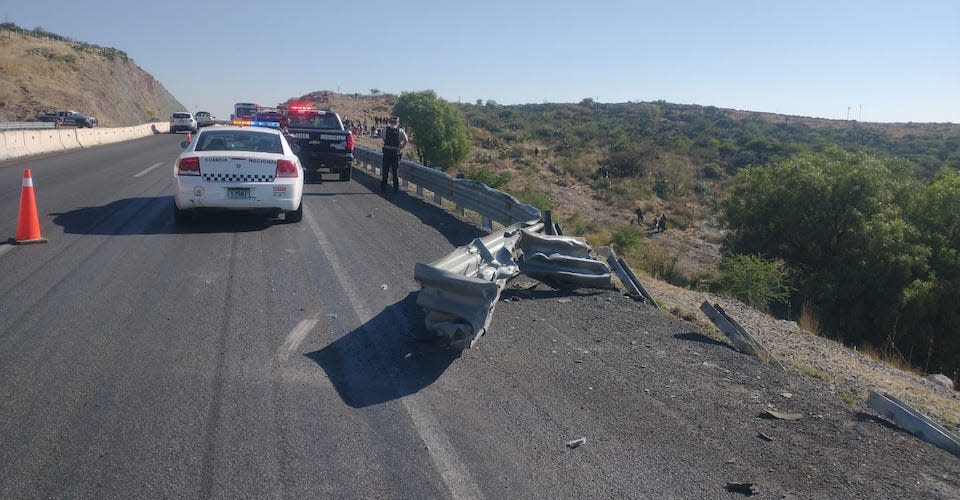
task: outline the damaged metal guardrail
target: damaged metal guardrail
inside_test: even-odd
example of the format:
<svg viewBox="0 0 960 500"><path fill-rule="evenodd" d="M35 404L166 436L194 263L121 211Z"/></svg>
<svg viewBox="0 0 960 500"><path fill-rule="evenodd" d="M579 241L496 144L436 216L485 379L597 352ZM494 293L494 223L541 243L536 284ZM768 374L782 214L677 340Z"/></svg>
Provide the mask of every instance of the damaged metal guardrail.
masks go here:
<svg viewBox="0 0 960 500"><path fill-rule="evenodd" d="M590 248L582 238L538 234L545 224L520 223L475 240L469 244L430 264L416 263L414 277L422 285L416 301L426 312L426 330L429 335L448 339L454 348L471 348L486 332L492 318L492 312L507 281L522 272L555 288L613 288L610 272L603 262L589 258Z"/></svg>
<svg viewBox="0 0 960 500"><path fill-rule="evenodd" d="M735 320L727 314L719 304L714 304L704 301L701 305L700 309L720 330L729 339L736 350L742 353L755 356L766 363L772 363L785 372L783 365L777 360L751 335Z"/></svg>
<svg viewBox="0 0 960 500"><path fill-rule="evenodd" d="M445 199L454 202L461 213L467 208L482 216L484 227L493 231L493 221L505 227L459 248L450 254L429 264L417 263L413 274L421 288L416 301L426 312L426 334L446 338L454 348L470 348L486 333L497 301L508 280L523 273L557 289L588 288L613 289L610 270L604 262L590 258L591 248L583 238L556 235L560 228L548 220L549 226L541 222L541 212L535 207L521 203L512 196L476 181L451 176L443 172L408 161L401 161L398 176L405 186L415 184L417 195L424 197L424 191L432 192L434 203L441 204ZM358 165L376 174L382 167L382 153L366 148L356 148L353 153Z"/></svg>
<svg viewBox="0 0 960 500"><path fill-rule="evenodd" d="M960 457L960 438L942 426L904 402L889 394L876 392L871 390L867 402L868 406L879 412L882 416L891 420L905 430L921 439L955 455Z"/></svg>
<svg viewBox="0 0 960 500"><path fill-rule="evenodd" d="M589 256L592 249L583 238L541 234L522 228L519 246L522 253L519 263L520 271L524 274L540 281L554 288L560 289L581 288L613 289L610 270L602 261L594 260Z"/></svg>
<svg viewBox="0 0 960 500"><path fill-rule="evenodd" d="M433 201L439 205L445 199L454 202L460 211L468 209L480 214L483 219L482 224L486 229L492 229L494 221L505 227L520 223L535 223L541 219L540 211L531 205L521 203L511 195L489 187L477 181L451 176L441 171L401 159L398 176L406 187L409 183L415 185L417 194L423 198L425 190L433 194ZM382 153L368 148L358 147L354 151L355 160L361 167L376 173L382 168Z"/></svg>
<svg viewBox="0 0 960 500"><path fill-rule="evenodd" d="M476 239L468 245L460 247L450 254L430 264L416 263L414 273L415 278L421 286L416 302L426 311L426 328L428 333L449 339L451 346L462 348L472 347L485 332L489 325L493 309L508 278L516 276L519 270L513 259L513 252L522 227L541 227L543 224L520 223L482 238Z"/></svg>

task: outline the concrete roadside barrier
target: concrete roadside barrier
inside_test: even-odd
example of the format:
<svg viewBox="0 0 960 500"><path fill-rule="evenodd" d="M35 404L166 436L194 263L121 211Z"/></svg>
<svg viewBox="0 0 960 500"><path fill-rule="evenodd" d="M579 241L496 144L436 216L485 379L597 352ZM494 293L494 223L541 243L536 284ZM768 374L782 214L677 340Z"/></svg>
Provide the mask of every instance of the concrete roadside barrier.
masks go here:
<svg viewBox="0 0 960 500"><path fill-rule="evenodd" d="M37 136L37 130L23 130L23 146L28 155L42 153L42 151L37 151L37 148L39 140Z"/></svg>
<svg viewBox="0 0 960 500"><path fill-rule="evenodd" d="M82 148L90 147L96 145L94 137L93 129L76 129L75 132L78 143Z"/></svg>
<svg viewBox="0 0 960 500"><path fill-rule="evenodd" d="M60 137L59 131L55 129L46 129L42 130L38 130L35 136L36 138L36 145L30 145L31 149L34 153L40 152L45 153L55 151L60 151L64 150L64 147Z"/></svg>
<svg viewBox="0 0 960 500"><path fill-rule="evenodd" d="M6 158L17 158L29 155L29 153L24 144L24 134L22 130L13 130L4 132L7 154Z"/></svg>
<svg viewBox="0 0 960 500"><path fill-rule="evenodd" d="M81 148L82 147L77 138L77 129L60 129L59 132L61 141L63 145L65 150Z"/></svg>
<svg viewBox="0 0 960 500"><path fill-rule="evenodd" d="M124 127L75 128L71 127L41 129L15 130L8 130L0 131L0 160L23 157L35 154L89 147L137 139L168 132L170 125L166 122L152 122L144 124Z"/></svg>

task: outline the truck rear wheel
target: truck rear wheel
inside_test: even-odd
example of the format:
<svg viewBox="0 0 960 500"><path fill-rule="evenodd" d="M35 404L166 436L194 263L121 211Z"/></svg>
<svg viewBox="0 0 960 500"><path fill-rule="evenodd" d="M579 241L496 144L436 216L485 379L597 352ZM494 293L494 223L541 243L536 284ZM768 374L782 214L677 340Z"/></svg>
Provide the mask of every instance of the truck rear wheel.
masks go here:
<svg viewBox="0 0 960 500"><path fill-rule="evenodd" d="M351 167L347 167L346 169L341 171L339 174L339 179L342 181L350 181L352 176L352 169Z"/></svg>

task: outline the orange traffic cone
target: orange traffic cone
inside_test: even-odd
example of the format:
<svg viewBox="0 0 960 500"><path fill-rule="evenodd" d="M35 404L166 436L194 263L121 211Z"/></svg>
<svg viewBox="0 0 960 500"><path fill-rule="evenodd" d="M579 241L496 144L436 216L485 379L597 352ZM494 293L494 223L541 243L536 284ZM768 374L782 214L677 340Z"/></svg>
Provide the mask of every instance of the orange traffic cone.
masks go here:
<svg viewBox="0 0 960 500"><path fill-rule="evenodd" d="M15 242L17 244L47 243L47 240L41 237L35 193L30 169L25 169L23 176L18 223L16 231Z"/></svg>

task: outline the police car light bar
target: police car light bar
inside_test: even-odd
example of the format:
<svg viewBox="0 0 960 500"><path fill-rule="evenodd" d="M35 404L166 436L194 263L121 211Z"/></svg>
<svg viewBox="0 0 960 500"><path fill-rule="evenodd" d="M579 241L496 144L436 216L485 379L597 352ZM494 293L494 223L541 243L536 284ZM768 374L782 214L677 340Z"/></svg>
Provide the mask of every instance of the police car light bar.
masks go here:
<svg viewBox="0 0 960 500"><path fill-rule="evenodd" d="M253 126L273 128L279 128L279 123L272 121L261 121L245 119L235 119L231 121L231 125L240 126Z"/></svg>
<svg viewBox="0 0 960 500"><path fill-rule="evenodd" d="M325 114L327 110L319 110L311 106L296 105L292 105L287 108L289 112L301 113L304 112L315 112L319 114Z"/></svg>

